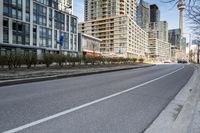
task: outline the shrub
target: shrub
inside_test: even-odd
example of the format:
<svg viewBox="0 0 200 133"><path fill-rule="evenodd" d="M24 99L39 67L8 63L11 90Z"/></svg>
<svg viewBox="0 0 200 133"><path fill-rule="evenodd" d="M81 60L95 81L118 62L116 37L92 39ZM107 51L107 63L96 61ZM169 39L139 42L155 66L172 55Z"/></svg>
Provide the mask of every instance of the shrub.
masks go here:
<svg viewBox="0 0 200 133"><path fill-rule="evenodd" d="M58 64L59 64L60 67L63 67L63 63L67 62L66 61L66 56L63 54L54 54L54 61Z"/></svg>
<svg viewBox="0 0 200 133"><path fill-rule="evenodd" d="M101 64L105 64L106 58L103 56L99 56L98 59L99 63Z"/></svg>
<svg viewBox="0 0 200 133"><path fill-rule="evenodd" d="M28 69L31 68L32 63L33 64L32 60L33 58L33 54L28 52L29 53L25 53L24 56L24 62Z"/></svg>
<svg viewBox="0 0 200 133"><path fill-rule="evenodd" d="M23 55L19 53L18 54L14 54L13 57L13 64L14 68L21 67L21 66L24 62L23 61Z"/></svg>
<svg viewBox="0 0 200 133"><path fill-rule="evenodd" d="M32 54L32 58L31 61L34 66L35 68L38 62L37 54Z"/></svg>
<svg viewBox="0 0 200 133"><path fill-rule="evenodd" d="M95 56L88 56L88 54L85 58L84 63L85 61L85 64L91 63L93 66L97 61L97 60Z"/></svg>
<svg viewBox="0 0 200 133"><path fill-rule="evenodd" d="M143 63L144 61L143 57L142 59L141 57L139 60L140 63Z"/></svg>
<svg viewBox="0 0 200 133"><path fill-rule="evenodd" d="M6 64L7 66L7 56L5 56L1 55L0 58L0 65L3 69Z"/></svg>
<svg viewBox="0 0 200 133"><path fill-rule="evenodd" d="M82 59L82 57L78 56L69 56L68 55L67 60L71 65L72 63L72 66L75 66L77 62L80 66Z"/></svg>
<svg viewBox="0 0 200 133"><path fill-rule="evenodd" d="M81 65L82 59L82 57L80 56L76 56L75 58L76 64L77 62L80 66Z"/></svg>
<svg viewBox="0 0 200 133"><path fill-rule="evenodd" d="M13 65L13 54L12 53L6 56L7 64L8 68L11 69L12 69Z"/></svg>
<svg viewBox="0 0 200 133"><path fill-rule="evenodd" d="M48 67L53 63L54 59L54 58L53 54L47 53L43 55L43 63L47 65L45 66Z"/></svg>
<svg viewBox="0 0 200 133"><path fill-rule="evenodd" d="M132 60L134 64L137 60L137 58L133 58L130 60Z"/></svg>

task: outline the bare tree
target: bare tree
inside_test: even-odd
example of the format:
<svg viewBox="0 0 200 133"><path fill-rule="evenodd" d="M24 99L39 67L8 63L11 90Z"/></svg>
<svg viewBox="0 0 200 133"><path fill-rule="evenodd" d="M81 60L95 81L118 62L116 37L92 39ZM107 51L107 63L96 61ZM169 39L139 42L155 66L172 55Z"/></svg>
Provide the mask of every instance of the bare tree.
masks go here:
<svg viewBox="0 0 200 133"><path fill-rule="evenodd" d="M200 0L185 0L186 6L186 16L188 21L191 25L191 29L192 28L194 34L199 35L200 35ZM174 6L177 6L180 0L161 0L161 2L166 3L173 3Z"/></svg>
<svg viewBox="0 0 200 133"><path fill-rule="evenodd" d="M173 3L174 5L178 5L178 4L180 0L161 0L161 2L166 3ZM185 0L187 6L190 6L195 5L197 1L200 1L198 0Z"/></svg>

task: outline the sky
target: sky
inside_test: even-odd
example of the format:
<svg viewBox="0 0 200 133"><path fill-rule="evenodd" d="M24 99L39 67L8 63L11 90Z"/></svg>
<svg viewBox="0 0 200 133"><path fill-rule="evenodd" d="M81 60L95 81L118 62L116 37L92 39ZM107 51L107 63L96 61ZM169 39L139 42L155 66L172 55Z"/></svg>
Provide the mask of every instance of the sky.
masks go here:
<svg viewBox="0 0 200 133"><path fill-rule="evenodd" d="M165 21L164 20L168 22L168 28L171 29L179 28L179 13L177 7L172 4L174 3L166 3L160 2L163 0L144 0L150 4L157 4L160 9L161 21ZM79 22L85 21L84 20L84 0L74 0L74 12L73 14L79 17ZM189 33L190 32L189 29L189 23L188 25L186 21L185 26L185 33ZM185 36L187 36L186 34Z"/></svg>

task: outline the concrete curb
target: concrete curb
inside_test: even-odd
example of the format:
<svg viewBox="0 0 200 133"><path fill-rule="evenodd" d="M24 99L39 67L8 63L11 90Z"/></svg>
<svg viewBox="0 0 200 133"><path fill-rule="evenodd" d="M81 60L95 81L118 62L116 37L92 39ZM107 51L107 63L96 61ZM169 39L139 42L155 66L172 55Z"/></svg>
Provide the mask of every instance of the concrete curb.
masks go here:
<svg viewBox="0 0 200 133"><path fill-rule="evenodd" d="M159 115L154 121L144 132L145 133L161 133L159 132L166 133L193 133L190 131L192 127L191 125L193 121L199 95L200 95L200 69L195 66L197 68L192 76L189 81L183 88L175 97L166 107Z"/></svg>
<svg viewBox="0 0 200 133"><path fill-rule="evenodd" d="M197 75L195 79L194 84L192 86L192 90L191 94L188 98L184 105L183 106L183 107L177 118L172 127L171 132L172 133L190 133L191 127L192 122L194 118L194 115L197 104L198 98L200 91L200 70L196 70L198 74Z"/></svg>
<svg viewBox="0 0 200 133"><path fill-rule="evenodd" d="M120 71L134 69L143 68L155 66L156 65L146 65L142 66L137 66L124 68L120 68L108 70L102 70L94 72L86 72L74 74L68 74L70 75L65 74L59 75L48 76L42 77L31 78L19 79L12 80L0 81L0 87L5 86L20 84L28 83L37 82L51 80L66 78L74 77L83 76L96 74L107 73L111 72Z"/></svg>

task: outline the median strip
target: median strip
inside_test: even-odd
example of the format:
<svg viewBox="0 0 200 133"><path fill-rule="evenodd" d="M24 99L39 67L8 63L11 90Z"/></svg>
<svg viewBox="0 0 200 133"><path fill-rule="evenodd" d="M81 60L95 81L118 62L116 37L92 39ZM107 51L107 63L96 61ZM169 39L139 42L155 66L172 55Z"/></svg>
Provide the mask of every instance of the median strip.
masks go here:
<svg viewBox="0 0 200 133"><path fill-rule="evenodd" d="M77 70L77 72L69 73L59 74L47 76L36 77L26 78L19 79L5 80L1 80L0 83L0 87L5 86L20 84L27 83L37 82L51 80L66 78L82 76L90 75L94 74L98 74L110 72L120 71L124 70L128 70L142 68L151 67L156 65L149 64L145 64L143 65L139 65L125 66L106 68L97 68L93 70L88 70L88 72L83 69Z"/></svg>

